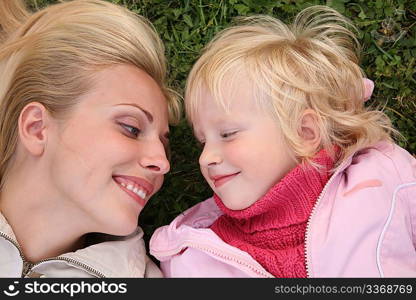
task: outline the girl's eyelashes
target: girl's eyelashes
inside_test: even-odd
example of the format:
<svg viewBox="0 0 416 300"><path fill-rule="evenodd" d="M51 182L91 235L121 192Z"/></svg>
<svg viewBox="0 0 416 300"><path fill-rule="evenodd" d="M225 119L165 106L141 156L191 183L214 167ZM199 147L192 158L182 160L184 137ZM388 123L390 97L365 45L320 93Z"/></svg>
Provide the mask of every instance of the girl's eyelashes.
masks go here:
<svg viewBox="0 0 416 300"><path fill-rule="evenodd" d="M128 125L124 123L119 123L119 124L129 135L134 137L137 138L141 132L141 130L136 127Z"/></svg>
<svg viewBox="0 0 416 300"><path fill-rule="evenodd" d="M228 138L234 135L239 131L237 130L233 130L235 131L232 131L221 133L221 137L224 138Z"/></svg>
<svg viewBox="0 0 416 300"><path fill-rule="evenodd" d="M220 137L223 139L231 138L232 137L239 132L237 131L239 130L235 130L231 131L220 133ZM198 144L202 147L204 147L205 143L205 141L206 140L202 139L197 138L197 140Z"/></svg>

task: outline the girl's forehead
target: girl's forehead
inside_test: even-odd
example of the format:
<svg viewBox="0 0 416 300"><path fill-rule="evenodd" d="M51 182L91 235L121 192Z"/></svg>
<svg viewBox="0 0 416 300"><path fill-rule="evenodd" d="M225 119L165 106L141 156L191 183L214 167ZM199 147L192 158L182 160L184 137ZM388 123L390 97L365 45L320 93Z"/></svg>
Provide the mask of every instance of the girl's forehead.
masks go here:
<svg viewBox="0 0 416 300"><path fill-rule="evenodd" d="M255 91L247 86L241 86L240 89L231 88L215 95L206 88L201 91L198 101L194 101L193 106L187 106L187 114L190 121L195 128L200 123L206 121L209 115L209 120L216 124L220 125L226 122L237 121L242 118L246 118L249 116L260 116L270 113L270 109L267 103L269 102L257 98Z"/></svg>
<svg viewBox="0 0 416 300"><path fill-rule="evenodd" d="M234 97L228 97L223 100L225 101L215 101L212 95L203 96L194 111L194 113L190 119L193 127L196 131L209 127L214 128L237 127L241 125L241 123L251 123L258 119L271 117L269 111L263 108L250 93L244 93L244 91L236 91Z"/></svg>

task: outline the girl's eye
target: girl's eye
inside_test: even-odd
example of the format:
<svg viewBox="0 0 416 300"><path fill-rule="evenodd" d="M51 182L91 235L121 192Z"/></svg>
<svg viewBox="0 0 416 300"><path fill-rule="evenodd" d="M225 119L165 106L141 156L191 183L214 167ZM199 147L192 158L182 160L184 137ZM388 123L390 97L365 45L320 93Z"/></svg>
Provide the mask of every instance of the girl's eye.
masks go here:
<svg viewBox="0 0 416 300"><path fill-rule="evenodd" d="M223 138L227 138L232 136L238 132L239 131L232 131L230 132L226 132L221 134L222 139Z"/></svg>
<svg viewBox="0 0 416 300"><path fill-rule="evenodd" d="M141 130L133 126L128 125L123 123L119 123L129 134L135 137L139 137L138 136L141 132Z"/></svg>

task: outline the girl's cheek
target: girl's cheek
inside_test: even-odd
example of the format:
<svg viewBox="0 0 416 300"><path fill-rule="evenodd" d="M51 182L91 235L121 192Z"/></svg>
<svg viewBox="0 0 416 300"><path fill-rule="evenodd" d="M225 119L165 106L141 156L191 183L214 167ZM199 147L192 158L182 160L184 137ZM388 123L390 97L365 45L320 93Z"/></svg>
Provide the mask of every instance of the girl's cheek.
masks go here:
<svg viewBox="0 0 416 300"><path fill-rule="evenodd" d="M225 156L229 159L233 159L233 158L237 159L242 156L244 156L246 152L250 152L250 150L245 143L241 142L243 141L233 140L235 141L230 141L226 144L224 148L224 152Z"/></svg>

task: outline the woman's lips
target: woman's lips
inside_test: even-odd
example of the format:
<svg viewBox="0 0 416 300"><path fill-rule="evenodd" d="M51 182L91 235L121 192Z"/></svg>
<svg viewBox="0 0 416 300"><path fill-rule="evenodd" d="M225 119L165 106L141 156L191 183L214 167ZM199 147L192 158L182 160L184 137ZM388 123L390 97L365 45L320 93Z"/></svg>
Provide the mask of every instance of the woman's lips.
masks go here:
<svg viewBox="0 0 416 300"><path fill-rule="evenodd" d="M231 180L241 172L239 172L235 173L226 175L218 175L211 178L213 180L214 186L218 188L219 187L223 185L227 182Z"/></svg>
<svg viewBox="0 0 416 300"><path fill-rule="evenodd" d="M119 175L113 175L113 179L118 185L118 186L128 194L137 202L143 207L144 207L153 191L153 185L145 179L133 176Z"/></svg>
<svg viewBox="0 0 416 300"><path fill-rule="evenodd" d="M142 178L134 176L120 175L113 175L113 179L119 184L123 182L126 184L130 183L139 186L145 190L147 195L151 195L153 191L154 187L150 182Z"/></svg>
<svg viewBox="0 0 416 300"><path fill-rule="evenodd" d="M132 191L129 190L125 187L119 184L117 185L128 194L137 202L143 207L146 205L147 201L146 199L143 199L136 194Z"/></svg>

